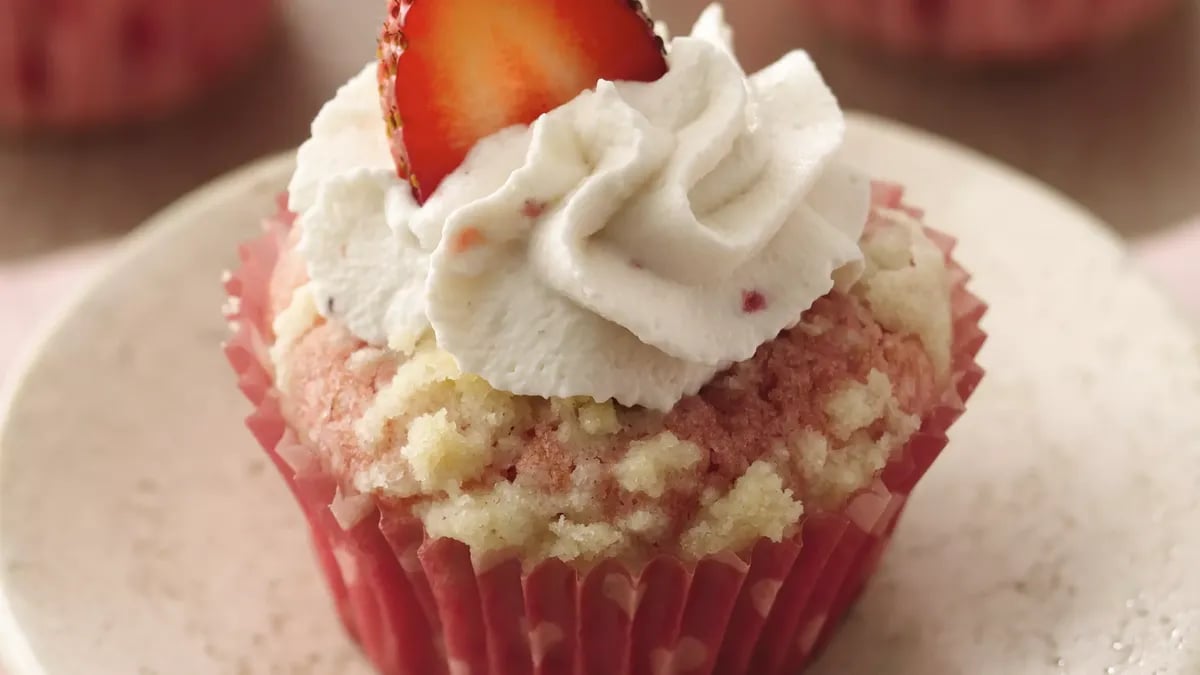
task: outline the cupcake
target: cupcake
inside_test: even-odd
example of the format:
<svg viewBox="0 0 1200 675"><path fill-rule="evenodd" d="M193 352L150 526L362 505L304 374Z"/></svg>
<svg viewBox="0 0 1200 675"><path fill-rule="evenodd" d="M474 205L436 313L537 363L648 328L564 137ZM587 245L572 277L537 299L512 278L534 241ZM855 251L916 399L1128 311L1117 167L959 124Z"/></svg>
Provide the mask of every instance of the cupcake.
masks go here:
<svg viewBox="0 0 1200 675"><path fill-rule="evenodd" d="M819 649L875 569L912 488L948 442L945 434L983 374L973 360L984 339L977 325L985 306L965 289L966 273L950 258L951 240L925 227L899 187L860 176L837 160L846 122L808 56L798 52L749 77L734 58L720 8L708 9L690 36L665 41L640 9L626 0L445 1L391 6L379 58L342 88L317 116L288 191L264 236L241 248L242 267L226 281L234 335L225 350L255 411L248 424L289 484L308 521L319 560L347 628L382 674L794 673Z"/></svg>
<svg viewBox="0 0 1200 675"><path fill-rule="evenodd" d="M1179 4L1177 0L1041 0L1034 2L1022 0L885 0L870 3L843 0L799 0L816 19L840 31L888 49L964 62L1021 62L1061 56L1112 42L1135 32Z"/></svg>
<svg viewBox="0 0 1200 675"><path fill-rule="evenodd" d="M0 0L0 128L74 128L131 121L156 116L178 107L246 61L267 34L273 15L273 0L209 0L203 3L178 0L83 2L51 2L47 0Z"/></svg>

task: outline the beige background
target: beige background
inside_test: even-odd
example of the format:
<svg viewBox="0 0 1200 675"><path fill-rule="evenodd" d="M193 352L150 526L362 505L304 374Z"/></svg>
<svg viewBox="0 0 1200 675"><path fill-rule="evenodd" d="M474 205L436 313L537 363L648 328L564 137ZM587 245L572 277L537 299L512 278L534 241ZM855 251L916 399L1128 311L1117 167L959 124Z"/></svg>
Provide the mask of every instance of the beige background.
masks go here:
<svg viewBox="0 0 1200 675"><path fill-rule="evenodd" d="M1130 236L1149 234L1200 213L1200 5L1192 0L1169 20L1117 50L1032 72L964 73L926 67L847 48L805 26L794 6L785 0L732 0L727 3L747 68L758 69L792 46L808 46L846 106L878 113L948 136L996 156L1055 185ZM7 139L0 141L0 261L126 231L191 187L256 157L297 144L304 137L312 115L340 82L373 56L373 37L382 13L382 0L288 0L266 59L188 113L144 129L114 131L98 137L63 139ZM655 13L678 31L686 30L706 0L655 0Z"/></svg>

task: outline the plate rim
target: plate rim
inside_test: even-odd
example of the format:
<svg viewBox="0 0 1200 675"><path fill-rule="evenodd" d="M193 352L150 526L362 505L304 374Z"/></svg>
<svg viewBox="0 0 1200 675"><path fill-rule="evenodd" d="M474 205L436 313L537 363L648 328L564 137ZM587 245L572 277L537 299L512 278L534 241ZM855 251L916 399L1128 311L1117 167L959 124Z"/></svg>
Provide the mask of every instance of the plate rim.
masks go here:
<svg viewBox="0 0 1200 675"><path fill-rule="evenodd" d="M4 493L3 459L9 451L10 423L18 401L47 355L49 347L64 325L95 293L147 250L193 222L183 214L204 210L212 202L230 198L255 181L286 174L295 161L296 150L290 150L254 160L198 186L156 213L116 242L109 256L57 305L30 335L0 385L0 494ZM9 601L6 570L0 567L0 665L6 675L47 675L44 667L36 655ZM0 564L5 559L6 537L4 529L0 526ZM0 496L0 513L4 508L4 499ZM215 276L212 283L219 283L219 277Z"/></svg>
<svg viewBox="0 0 1200 675"><path fill-rule="evenodd" d="M895 137L905 137L925 145L936 147L939 151L970 159L974 163L1010 180L1040 191L1071 210L1080 221L1086 221L1088 225L1111 244L1115 245L1125 253L1129 251L1128 242L1097 214L1059 188L1000 159L975 148L919 127L903 123L893 119L861 111L849 111L845 114L848 120L848 134L855 127L860 126ZM1140 279L1145 280L1149 277L1139 272Z"/></svg>
<svg viewBox="0 0 1200 675"><path fill-rule="evenodd" d="M207 210L212 203L230 199L257 181L286 177L294 165L296 150L289 150L253 161L197 187L155 214L120 240L108 258L40 324L21 351L0 388L0 465L10 449L11 422L17 403L50 353L49 348L65 323L102 288L146 252L193 223L185 214ZM1071 217L1128 258L1129 250L1124 240L1087 208L1057 188L977 150L927 131L871 114L846 112L848 133L856 127L929 147L936 154L957 158L1006 182L1018 183L1022 189L1035 191L1070 211ZM9 601L6 571L0 568L0 663L9 675L47 675ZM1193 327L1176 303L1171 302L1170 319L1184 329L1194 332ZM1139 268L1130 272L1139 283L1147 284L1157 295L1170 297ZM4 558L7 536L0 526L0 561ZM0 512L3 508L4 479L0 472ZM213 284L220 282L214 274Z"/></svg>

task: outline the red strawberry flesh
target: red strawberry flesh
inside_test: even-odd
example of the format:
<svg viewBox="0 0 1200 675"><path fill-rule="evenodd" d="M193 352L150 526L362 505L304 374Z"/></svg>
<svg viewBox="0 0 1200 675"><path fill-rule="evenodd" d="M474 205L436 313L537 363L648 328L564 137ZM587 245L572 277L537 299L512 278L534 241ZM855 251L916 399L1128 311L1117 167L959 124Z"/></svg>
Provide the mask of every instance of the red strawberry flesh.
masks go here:
<svg viewBox="0 0 1200 675"><path fill-rule="evenodd" d="M399 174L411 182L418 201L426 201L445 177L459 167L473 146L480 140L510 126L532 123L537 117L568 102L603 79L617 81L655 81L667 71L662 42L635 0L392 0L380 43L381 94Z"/></svg>

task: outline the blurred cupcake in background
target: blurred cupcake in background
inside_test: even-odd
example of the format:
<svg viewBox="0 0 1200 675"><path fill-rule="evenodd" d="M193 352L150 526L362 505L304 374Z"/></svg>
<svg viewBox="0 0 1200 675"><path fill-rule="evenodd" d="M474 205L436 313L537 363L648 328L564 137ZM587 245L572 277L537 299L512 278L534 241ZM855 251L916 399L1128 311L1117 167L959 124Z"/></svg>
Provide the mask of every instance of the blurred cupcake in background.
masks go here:
<svg viewBox="0 0 1200 675"><path fill-rule="evenodd" d="M891 50L967 63L1025 62L1062 56L1114 42L1160 18L1180 3L1176 0L800 0L815 19L842 32Z"/></svg>
<svg viewBox="0 0 1200 675"><path fill-rule="evenodd" d="M268 33L274 16L272 0L0 0L0 129L74 129L136 121L159 116L179 108L248 60Z"/></svg>

